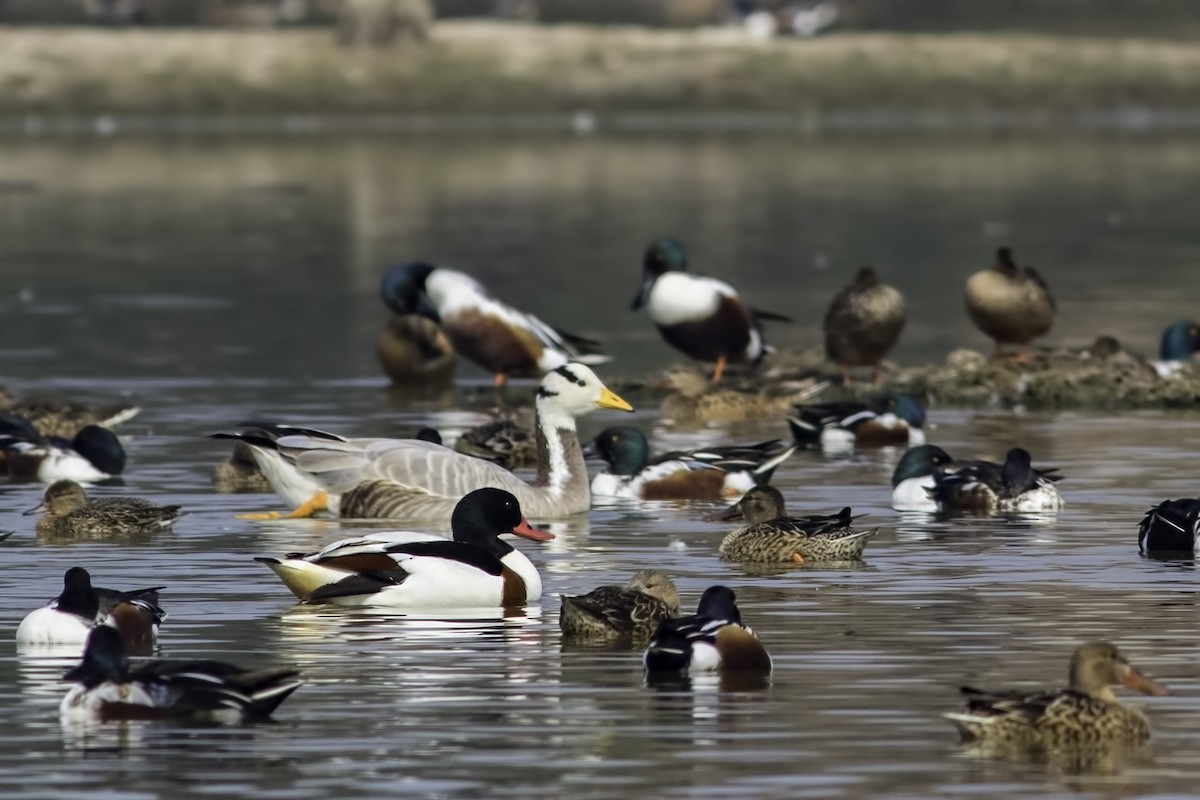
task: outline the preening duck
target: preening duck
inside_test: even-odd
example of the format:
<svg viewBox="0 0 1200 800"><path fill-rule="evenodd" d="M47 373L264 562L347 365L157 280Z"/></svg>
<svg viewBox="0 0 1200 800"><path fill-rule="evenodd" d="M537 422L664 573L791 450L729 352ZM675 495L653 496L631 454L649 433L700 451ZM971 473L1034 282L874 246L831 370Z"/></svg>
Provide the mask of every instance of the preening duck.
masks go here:
<svg viewBox="0 0 1200 800"><path fill-rule="evenodd" d="M631 411L631 406L604 386L587 366L571 363L546 373L536 395L539 458L538 479L529 484L498 465L432 443L407 439L345 439L322 431L286 426L256 427L237 433L215 434L219 437L246 441L275 490L297 508L287 517L306 516L325 510L345 518L380 518L448 521L459 499L473 489L489 485L513 493L527 514L539 518L569 516L590 508L588 477L576 430L576 418L601 408ZM248 518L279 518L278 512Z"/></svg>
<svg viewBox="0 0 1200 800"><path fill-rule="evenodd" d="M46 490L41 504L23 513L29 515L45 512L36 525L38 533L66 536L91 536L126 535L156 532L170 528L181 515L181 507L177 505L159 506L140 498L125 497L89 499L82 486L73 481L61 480L50 485Z"/></svg>
<svg viewBox="0 0 1200 800"><path fill-rule="evenodd" d="M695 615L664 620L660 622L644 654L644 668L651 673L695 673L721 670L770 672L772 666L770 657L751 629L742 624L734 592L727 587L718 585L704 590Z"/></svg>
<svg viewBox="0 0 1200 800"><path fill-rule="evenodd" d="M385 304L393 313L377 338L376 351L378 360L383 371L396 386L410 388L445 388L451 384L457 365L457 354L448 336L439 324L437 313L424 293L419 291L404 291L396 283L402 278L390 269L384 276L381 285L381 295Z"/></svg>
<svg viewBox="0 0 1200 800"><path fill-rule="evenodd" d="M573 362L596 364L610 360L597 351L597 342L552 328L541 320L491 297L479 282L467 274L418 262L389 268L383 279L382 292L384 302L398 314L414 305L423 293L457 351L468 359L494 374L496 386L503 386L508 377L532 377Z"/></svg>
<svg viewBox="0 0 1200 800"><path fill-rule="evenodd" d="M907 394L894 394L878 398L869 403L841 402L796 406L788 420L795 442L806 447L818 447L831 451L846 450L858 446L918 445L925 441L923 428L926 419L925 410L916 398Z"/></svg>
<svg viewBox="0 0 1200 800"><path fill-rule="evenodd" d="M1021 448L1009 449L1004 464L986 461L955 461L948 465L936 467L934 471L934 488L929 492L941 511L959 510L986 512L1031 512L1060 510L1063 506L1063 498L1053 483L1062 477L1055 474L1055 469L1033 469L1029 452Z"/></svg>
<svg viewBox="0 0 1200 800"><path fill-rule="evenodd" d="M728 283L712 278L688 273L687 257L682 245L677 239L662 237L649 244L643 259L643 282L631 306L635 311L645 306L666 342L695 360L715 363L713 382L719 381L728 363L748 362L756 365L768 351L762 332L761 320L792 321L788 317L751 308Z"/></svg>
<svg viewBox="0 0 1200 800"><path fill-rule="evenodd" d="M159 625L167 615L158 605L158 592L165 587L156 587L127 591L118 591L93 587L89 573L83 567L72 567L64 574L64 591L46 605L29 613L18 626L15 639L19 645L83 645L92 629L101 624L116 628L127 648L143 650L153 645Z"/></svg>
<svg viewBox="0 0 1200 800"><path fill-rule="evenodd" d="M1168 690L1146 678L1130 664L1114 645L1106 642L1091 642L1076 649L1071 660L1069 688L1035 692L1019 691L985 691L967 687L961 688L967 703L966 710L943 715L958 729L964 740L1022 749L1092 748L1115 744L1140 744L1150 737L1150 723L1141 711L1118 702L1110 686L1119 684L1147 695L1167 695Z"/></svg>
<svg viewBox="0 0 1200 800"><path fill-rule="evenodd" d="M1056 308L1055 302L1046 283L1034 269L1018 267L1009 248L1003 247L997 250L994 263L990 268L973 274L966 283L966 308L973 323L995 343L995 359L1004 359L1003 344L1023 346L1048 332L1053 324Z"/></svg>
<svg viewBox="0 0 1200 800"><path fill-rule="evenodd" d="M585 455L594 453L606 463L608 470L597 474L591 482L592 495L646 500L715 499L741 495L758 485L769 481L775 469L797 449L775 440L749 445L704 448L683 452L676 451L651 458L649 441L641 430L627 426L615 426L606 429L596 436L585 449Z"/></svg>
<svg viewBox="0 0 1200 800"><path fill-rule="evenodd" d="M898 341L906 322L905 305L903 295L893 287L880 283L874 270L864 266L858 273L853 283L834 297L827 311L823 324L826 356L841 367L845 384L849 384L851 380L850 370L854 367L872 367L874 381L879 382L880 365Z"/></svg>
<svg viewBox="0 0 1200 800"><path fill-rule="evenodd" d="M83 483L102 481L122 474L126 461L126 454L117 436L109 429L96 425L87 425L80 429L70 441L56 436L42 436L27 422L26 431L4 424L5 433L0 434L0 447L3 451L3 462L10 480L34 480L49 484L59 480L71 480Z"/></svg>
<svg viewBox="0 0 1200 800"><path fill-rule="evenodd" d="M788 517L783 496L775 487L759 486L754 488L718 518L724 520L744 519L748 524L729 533L722 541L718 551L723 559L750 562L795 562L844 561L860 559L867 543L879 529L855 530L852 526L854 518L849 507L843 508L837 515Z"/></svg>
<svg viewBox="0 0 1200 800"><path fill-rule="evenodd" d="M89 425L111 428L136 416L142 410L136 405L122 404L91 406L74 402L40 398L19 399L0 389L0 411L27 419L41 435L72 438L83 428Z"/></svg>
<svg viewBox="0 0 1200 800"><path fill-rule="evenodd" d="M245 718L268 717L302 682L294 668L275 668L248 670L224 662L168 660L144 662L131 669L119 633L113 628L98 625L89 635L81 663L67 672L63 679L76 682L60 703L60 714L64 719L100 721L189 717L222 722L235 722Z"/></svg>
<svg viewBox="0 0 1200 800"><path fill-rule="evenodd" d="M1139 552L1144 554L1157 553L1194 553L1200 549L1197 545L1200 541L1200 499L1185 498L1174 500L1166 500L1148 511L1139 524L1138 535Z"/></svg>
<svg viewBox="0 0 1200 800"><path fill-rule="evenodd" d="M453 444L456 452L491 461L509 470L537 464L538 458L537 438L533 428L534 423L525 425L508 415L465 430Z"/></svg>
<svg viewBox="0 0 1200 800"><path fill-rule="evenodd" d="M513 494L499 489L483 487L468 494L456 505L451 521L452 541L428 534L400 532L372 534L336 542L315 553L255 559L268 565L303 602L402 607L515 607L536 601L541 595L541 579L533 565L518 551L497 536L510 533L539 542L555 538L530 526Z"/></svg>
<svg viewBox="0 0 1200 800"><path fill-rule="evenodd" d="M947 452L941 448L931 444L922 444L909 449L904 453L893 472L892 483L893 490L892 507L898 511L911 511L934 512L938 511L938 504L932 495L935 484L934 471L952 464L953 460Z"/></svg>
<svg viewBox="0 0 1200 800"><path fill-rule="evenodd" d="M213 471L213 480L214 490L221 493L251 493L272 492L271 485L259 467L251 450L244 442L236 441L229 458L217 463Z"/></svg>
<svg viewBox="0 0 1200 800"><path fill-rule="evenodd" d="M561 595L560 627L565 636L577 638L591 638L648 637L660 622L679 614L679 599L675 585L668 575L658 570L646 569L637 571L625 586L602 586L580 596Z"/></svg>

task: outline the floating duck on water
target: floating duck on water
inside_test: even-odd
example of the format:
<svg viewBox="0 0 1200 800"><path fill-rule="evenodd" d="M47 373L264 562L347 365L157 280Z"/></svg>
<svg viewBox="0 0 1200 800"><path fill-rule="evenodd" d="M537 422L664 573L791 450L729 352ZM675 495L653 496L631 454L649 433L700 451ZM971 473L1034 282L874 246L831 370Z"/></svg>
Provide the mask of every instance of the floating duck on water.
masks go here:
<svg viewBox="0 0 1200 800"><path fill-rule="evenodd" d="M113 628L97 625L88 637L81 663L67 672L63 679L76 682L60 703L60 714L64 719L103 721L187 717L222 722L236 722L243 719L268 717L302 683L297 670L289 667L248 670L224 662L203 660L190 661L172 660L149 661L130 668L120 634Z"/></svg>
<svg viewBox="0 0 1200 800"><path fill-rule="evenodd" d="M750 308L730 284L713 278L689 274L686 254L679 240L664 237L656 240L647 248L643 261L643 283L631 306L635 311L645 306L664 339L670 344L693 359L715 363L713 382L720 380L728 363L748 362L756 365L769 350L762 335L761 320L791 321L789 317Z"/></svg>
<svg viewBox="0 0 1200 800"><path fill-rule="evenodd" d="M849 450L855 447L903 445L919 445L925 442L923 427L926 420L925 410L916 398L907 394L894 394L878 398L869 403L839 402L796 406L787 422L798 445L833 451Z"/></svg>
<svg viewBox="0 0 1200 800"><path fill-rule="evenodd" d="M125 468L126 454L117 436L109 429L96 425L87 425L80 429L70 441L56 436L41 436L26 419L0 414L0 450L4 468L10 479L52 483L58 480L70 480L85 483L108 480L121 474Z"/></svg>
<svg viewBox="0 0 1200 800"><path fill-rule="evenodd" d="M41 504L24 512L25 516L45 512L36 524L37 531L42 534L65 536L115 536L158 532L170 528L181 515L181 507L177 505L161 506L140 498L122 497L89 499L83 487L74 481L60 480L50 485L46 490Z"/></svg>
<svg viewBox="0 0 1200 800"><path fill-rule="evenodd" d="M454 443L454 451L492 462L510 470L537 464L538 452L536 437L531 423L528 427L510 416L503 416L464 431Z"/></svg>
<svg viewBox="0 0 1200 800"><path fill-rule="evenodd" d="M1033 469L1029 452L1021 448L1009 449L1003 464L986 461L955 461L950 464L935 467L933 474L934 486L929 493L941 511L1011 512L1022 513L1060 510L1064 505L1062 497L1053 483L1061 478L1053 468Z"/></svg>
<svg viewBox="0 0 1200 800"><path fill-rule="evenodd" d="M127 591L119 591L93 587L89 572L81 567L72 567L64 574L64 591L46 605L31 612L23 618L16 631L17 645L83 645L92 629L99 625L108 625L118 631L127 649L147 650L156 640L159 625L167 615L158 605L158 593L164 586Z"/></svg>
<svg viewBox="0 0 1200 800"><path fill-rule="evenodd" d="M1148 511L1139 524L1138 535L1139 552L1144 554L1159 553L1194 553L1200 550L1197 545L1200 540L1200 499L1185 498L1174 500L1166 500Z"/></svg>
<svg viewBox="0 0 1200 800"><path fill-rule="evenodd" d="M278 425L214 435L247 442L275 490L297 508L286 517L303 517L325 510L344 518L449 520L459 499L473 489L489 485L513 493L527 513L536 517L561 517L588 511L591 501L587 471L576 431L576 418L601 408L631 411L632 407L606 387L587 366L572 363L548 372L536 393L539 458L538 480L528 484L500 466L456 452L440 445L409 439L345 438L312 429ZM285 515L270 512L243 518L275 519Z"/></svg>
<svg viewBox="0 0 1200 800"><path fill-rule="evenodd" d="M1118 702L1110 686L1120 684L1147 695L1167 695L1168 690L1144 677L1111 643L1092 642L1076 648L1071 661L1068 688L1043 691L986 691L968 687L962 689L968 706L962 711L943 715L958 729L964 740L1017 749L1059 749L1092 748L1115 744L1141 744L1150 737L1150 723L1142 712Z"/></svg>
<svg viewBox="0 0 1200 800"><path fill-rule="evenodd" d="M469 493L456 505L451 521L453 540L426 533L384 532L338 541L315 553L256 559L270 567L303 602L400 607L516 607L537 601L543 586L537 570L526 557L497 536L510 533L539 542L555 538L530 526L513 494L496 488L482 488Z"/></svg>
<svg viewBox="0 0 1200 800"><path fill-rule="evenodd" d="M678 593L674 583L666 573L652 569L638 570L625 586L602 586L580 596L561 595L560 627L564 635L575 638L593 638L648 637L661 621L679 615Z"/></svg>
<svg viewBox="0 0 1200 800"><path fill-rule="evenodd" d="M1200 325L1190 321L1181 321L1169 325L1163 332L1160 343L1159 360L1150 363L1160 377L1169 377L1180 371L1190 360L1193 353L1200 351Z"/></svg>
<svg viewBox="0 0 1200 800"><path fill-rule="evenodd" d="M906 324L905 302L902 294L893 287L880 283L874 270L869 267L862 267L851 285L835 296L827 311L823 324L826 356L841 367L844 383L850 384L852 367L873 367L873 380L878 384L880 377L880 365L896 344Z"/></svg>
<svg viewBox="0 0 1200 800"><path fill-rule="evenodd" d="M922 444L910 448L902 456L893 473L892 482L893 491L892 502L893 509L899 511L911 511L934 512L938 511L938 504L932 494L935 487L934 472L953 463L952 457L940 447L929 444Z"/></svg>
<svg viewBox="0 0 1200 800"><path fill-rule="evenodd" d="M995 342L995 359L1006 358L1003 348L1006 344L1022 346L1047 333L1052 327L1056 310L1055 302L1046 283L1033 268L1018 268L1009 247L1002 247L997 251L994 263L990 268L973 274L966 283L966 308L974 324ZM1026 356L1016 355L1011 358L1021 358Z"/></svg>
<svg viewBox="0 0 1200 800"><path fill-rule="evenodd" d="M534 377L573 361L592 365L606 362L611 359L597 351L599 344L593 340L556 330L533 315L518 310L491 297L479 282L467 274L418 262L389 268L383 279L382 293L385 303L395 310L410 308L424 294L447 336L460 354L493 374L498 387L503 386L509 377Z"/></svg>
<svg viewBox="0 0 1200 800"><path fill-rule="evenodd" d="M750 628L743 625L734 592L726 586L717 585L707 588L701 598L695 615L664 620L660 622L644 654L643 663L648 673L677 673L688 674L718 671L754 671L770 673L772 666L770 656Z"/></svg>
<svg viewBox="0 0 1200 800"><path fill-rule="evenodd" d="M395 386L409 388L445 388L451 384L457 367L457 354L452 343L440 324L437 312L423 291L405 291L396 281L402 282L406 276L401 266L388 271L381 281L381 295L385 304L393 313L376 339L376 352L381 368Z"/></svg>
<svg viewBox="0 0 1200 800"><path fill-rule="evenodd" d="M824 561L850 561L860 559L867 542L878 533L878 528L858 531L852 527L854 518L848 506L835 515L788 516L783 494L773 487L757 486L717 518L721 520L743 520L748 524L727 534L718 548L723 559L747 562L793 562L799 564Z"/></svg>
<svg viewBox="0 0 1200 800"><path fill-rule="evenodd" d="M591 489L594 496L650 500L718 499L741 495L758 485L769 481L775 469L795 451L795 447L773 440L751 445L711 447L651 457L649 443L643 431L627 426L614 426L601 431L585 448L585 455L595 454L607 464L608 470L597 474L592 480Z"/></svg>
<svg viewBox="0 0 1200 800"><path fill-rule="evenodd" d="M141 410L137 405L121 404L91 406L79 403L42 398L20 399L0 388L0 411L28 420L40 435L72 438L86 425L97 425L110 428L135 417Z"/></svg>

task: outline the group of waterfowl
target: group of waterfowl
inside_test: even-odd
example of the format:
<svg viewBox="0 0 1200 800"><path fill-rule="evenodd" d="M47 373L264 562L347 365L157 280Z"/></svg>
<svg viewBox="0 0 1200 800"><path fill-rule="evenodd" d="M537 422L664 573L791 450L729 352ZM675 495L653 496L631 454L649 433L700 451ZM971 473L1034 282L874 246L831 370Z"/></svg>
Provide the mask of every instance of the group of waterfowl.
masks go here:
<svg viewBox="0 0 1200 800"><path fill-rule="evenodd" d="M893 394L868 403L796 404L797 395L772 401L791 428L793 441L718 446L654 455L644 433L630 426L609 427L583 447L575 420L598 409L633 410L586 365L604 362L593 341L560 331L491 297L475 279L461 273L414 262L386 272L382 298L395 315L379 339L379 359L394 381L427 384L450 378L458 353L488 370L502 388L510 377L542 375L535 393L532 430L508 417L455 449L428 428L413 438L349 438L321 430L259 419L215 435L234 442L234 455L215 477L218 487L241 491L270 487L294 509L245 517L267 519L325 514L343 518L449 523L452 538L419 531L379 531L335 541L314 552L259 557L301 602L419 608L523 606L540 600L543 584L534 564L500 535L543 541L554 537L528 522L586 513L600 496L624 501L737 499L719 518L743 523L720 541L719 555L728 561L800 563L858 560L878 528L858 528L850 507L833 514L789 516L781 492L767 485L775 469L799 447L907 446L893 476L893 507L904 512L1037 512L1062 508L1055 469L1033 467L1029 452L1013 447L1003 463L956 459L924 438L925 411L915 397ZM108 718L179 713L221 718L270 714L301 683L295 669L246 670L217 662L156 662L130 668L125 652L144 649L163 618L155 588L124 592L95 589L86 570L68 570L62 595L21 622L19 643L85 643L82 662L66 676L78 683L62 702L63 714ZM704 592L693 615L680 616L680 596L669 576L652 569L639 571L628 583L561 598L560 625L565 636L626 638L643 644L646 671L692 674L714 670L771 671L771 657L741 617L732 588L716 585ZM1117 683L1152 693L1163 691L1136 672L1111 644L1091 643L1075 652L1067 690L1029 694L967 690L967 709L947 716L969 737L1038 747L1145 739L1149 729L1142 714L1117 702L1109 687ZM752 308L726 282L691 274L680 242L661 238L647 249L635 309L645 307L666 341L696 360L715 363L711 382L721 381L729 364L758 362L768 350L760 322L787 318ZM22 468L22 474L48 483L38 532L63 535L118 535L160 530L174 523L180 509L130 498L88 499L79 483L113 476L89 457L95 425L57 440L12 418L0 449L8 465L81 457L96 472ZM904 328L904 299L866 268L834 300L825 320L826 350L849 383L853 367L878 369ZM1000 249L995 265L968 280L967 305L972 318L995 342L998 359L1004 345L1023 345L1050 329L1055 303L1037 272L1017 268L1008 249ZM1147 516L1140 535L1144 545L1168 527L1196 531L1200 501L1169 501ZM532 459L537 478L526 481L509 470ZM608 468L589 479L585 453L602 459Z"/></svg>

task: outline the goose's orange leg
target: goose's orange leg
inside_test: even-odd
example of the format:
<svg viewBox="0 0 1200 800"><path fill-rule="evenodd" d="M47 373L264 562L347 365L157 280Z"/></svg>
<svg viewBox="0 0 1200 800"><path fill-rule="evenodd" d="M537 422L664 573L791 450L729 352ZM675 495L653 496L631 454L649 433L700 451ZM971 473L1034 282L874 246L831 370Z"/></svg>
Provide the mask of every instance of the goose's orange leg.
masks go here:
<svg viewBox="0 0 1200 800"><path fill-rule="evenodd" d="M237 519L256 520L294 519L313 517L316 513L329 510L329 497L327 492L322 491L316 493L307 501L286 515L276 511L249 513L236 515Z"/></svg>

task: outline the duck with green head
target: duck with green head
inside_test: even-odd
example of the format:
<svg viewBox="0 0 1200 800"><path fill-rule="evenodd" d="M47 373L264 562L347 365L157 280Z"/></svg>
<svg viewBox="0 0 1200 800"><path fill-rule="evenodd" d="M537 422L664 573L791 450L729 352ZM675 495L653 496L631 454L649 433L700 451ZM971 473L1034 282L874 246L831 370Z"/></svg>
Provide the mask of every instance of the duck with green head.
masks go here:
<svg viewBox="0 0 1200 800"><path fill-rule="evenodd" d="M938 465L934 471L934 488L929 490L940 511L970 511L987 513L1006 512L1023 513L1060 510L1064 505L1062 496L1053 483L1061 478L1054 468L1033 468L1030 453L1022 448L1013 448L1008 451L1004 463L985 461L955 461L948 465Z"/></svg>
<svg viewBox="0 0 1200 800"><path fill-rule="evenodd" d="M788 317L751 308L731 285L717 279L689 273L687 256L682 244L675 238L661 237L650 243L643 256L643 281L631 307L636 311L644 307L666 341L689 357L700 361L714 362L713 383L720 380L728 363L759 363L769 349L763 337L761 322L765 320L792 321Z"/></svg>
<svg viewBox="0 0 1200 800"><path fill-rule="evenodd" d="M909 394L898 393L879 397L867 403L849 401L815 404L797 405L788 420L795 441L802 446L822 449L829 452L849 451L856 447L904 445L918 445L924 443L925 409L917 398Z"/></svg>
<svg viewBox="0 0 1200 800"><path fill-rule="evenodd" d="M752 630L743 624L735 593L728 587L716 585L705 590L699 602L696 615L661 620L643 656L643 663L647 673L691 674L720 671L742 671L768 674L772 668L771 658Z"/></svg>
<svg viewBox="0 0 1200 800"><path fill-rule="evenodd" d="M382 278L380 291L383 302L392 314L377 338L376 351L381 368L397 387L442 390L452 383L457 365L457 352L440 324L437 312L423 292L416 289L410 276L413 264L388 269Z"/></svg>
<svg viewBox="0 0 1200 800"><path fill-rule="evenodd" d="M1159 360L1152 362L1152 366L1160 377L1168 377L1179 371L1190 361L1192 354L1200 351L1200 325L1190 321L1181 321L1170 324L1163 332L1160 343Z"/></svg>

